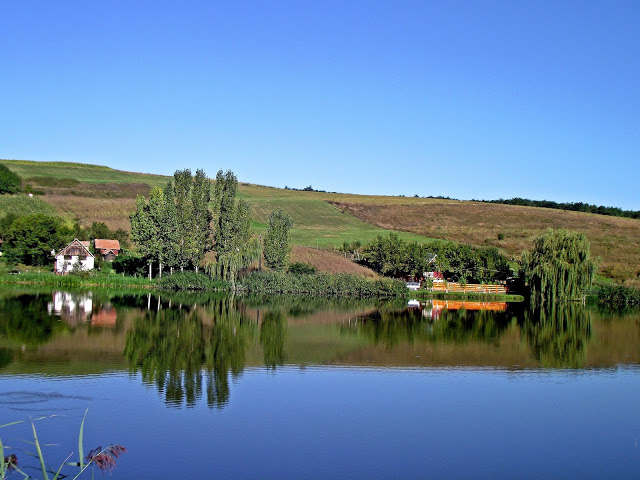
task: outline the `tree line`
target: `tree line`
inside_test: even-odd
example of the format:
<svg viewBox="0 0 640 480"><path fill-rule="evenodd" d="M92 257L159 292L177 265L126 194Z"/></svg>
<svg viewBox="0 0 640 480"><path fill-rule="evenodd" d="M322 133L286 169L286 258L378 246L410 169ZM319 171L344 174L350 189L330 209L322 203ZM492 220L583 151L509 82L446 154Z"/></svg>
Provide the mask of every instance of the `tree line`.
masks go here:
<svg viewBox="0 0 640 480"><path fill-rule="evenodd" d="M512 273L507 258L495 248L476 248L469 245L443 241L430 241L422 243L405 241L395 234L390 234L386 237L380 235L363 247L360 254L361 258L360 263L384 275L393 277L412 278L421 277L424 271L441 271L447 279L456 281L477 283L506 280Z"/></svg>
<svg viewBox="0 0 640 480"><path fill-rule="evenodd" d="M602 215L640 219L640 211L626 210L617 207L605 206L599 206L581 202L558 202L546 200L531 200L517 197L512 199L482 200L480 202L488 203L512 205L539 207L564 210L590 213Z"/></svg>

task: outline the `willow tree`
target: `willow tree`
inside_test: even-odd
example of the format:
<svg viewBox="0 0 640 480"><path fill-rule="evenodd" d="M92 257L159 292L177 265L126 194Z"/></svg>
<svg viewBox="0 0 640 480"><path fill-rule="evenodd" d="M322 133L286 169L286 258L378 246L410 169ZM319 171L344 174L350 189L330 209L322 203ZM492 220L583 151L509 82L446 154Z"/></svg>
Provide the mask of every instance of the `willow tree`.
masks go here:
<svg viewBox="0 0 640 480"><path fill-rule="evenodd" d="M539 303L572 300L579 299L583 291L591 286L597 265L590 257L590 244L585 235L580 233L561 229L548 229L546 233L535 239L533 249L523 253L520 261L522 274L530 290L532 302Z"/></svg>

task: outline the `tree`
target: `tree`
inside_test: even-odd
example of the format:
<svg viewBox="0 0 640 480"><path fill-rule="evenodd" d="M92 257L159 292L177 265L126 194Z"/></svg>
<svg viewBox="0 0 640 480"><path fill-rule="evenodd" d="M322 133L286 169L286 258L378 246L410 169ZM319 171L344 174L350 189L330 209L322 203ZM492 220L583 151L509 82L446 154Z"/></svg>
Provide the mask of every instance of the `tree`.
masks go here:
<svg viewBox="0 0 640 480"><path fill-rule="evenodd" d="M193 186L191 194L192 212L192 230L194 239L191 259L194 264L197 272L199 264L202 262L206 253L212 249L212 230L211 228L212 216L208 206L210 201L210 182L203 170L198 169L193 180Z"/></svg>
<svg viewBox="0 0 640 480"><path fill-rule="evenodd" d="M590 244L585 235L580 233L562 229L548 229L546 233L534 239L533 250L524 252L520 260L521 268L521 274L530 289L532 302L541 304L545 302L553 303L557 300L572 300L579 299L583 291L591 286L597 265L590 257Z"/></svg>
<svg viewBox="0 0 640 480"><path fill-rule="evenodd" d="M195 239L193 235L193 204L191 200L191 193L193 181L190 169L174 172L174 178L173 189L175 201L176 216L178 229L178 248L176 256L177 265L183 270L191 261L195 247Z"/></svg>
<svg viewBox="0 0 640 480"><path fill-rule="evenodd" d="M157 247L158 235L157 228L152 220L149 209L144 197L140 195L136 197L136 211L130 215L131 229L131 237L138 246L139 251L142 257L147 259L149 270L149 279L151 279L152 273L152 265Z"/></svg>
<svg viewBox="0 0 640 480"><path fill-rule="evenodd" d="M58 218L42 214L32 214L14 219L7 235L8 250L15 259L27 265L33 265L42 266L50 264L53 260L51 251L61 249L69 239L68 233Z"/></svg>
<svg viewBox="0 0 640 480"><path fill-rule="evenodd" d="M280 209L271 213L269 221L269 225L264 242L264 250L265 262L268 267L277 270L281 270L286 266L291 247L289 235L290 230L293 226L293 222L289 215Z"/></svg>
<svg viewBox="0 0 640 480"><path fill-rule="evenodd" d="M239 247L239 242L237 236L238 230L235 200L237 189L237 179L234 173L229 170L224 174L220 169L217 173L214 194L214 211L217 216L217 224L215 242L216 253L218 257Z"/></svg>
<svg viewBox="0 0 640 480"><path fill-rule="evenodd" d="M253 263L259 260L262 253L262 245L255 239L251 239L250 220L250 207L245 201L235 201L237 190L237 178L230 169L225 173L221 170L217 172L213 199L216 230L215 239L216 261L206 266L207 273L214 277L229 281L233 287L238 272L249 267Z"/></svg>
<svg viewBox="0 0 640 480"><path fill-rule="evenodd" d="M13 194L17 193L21 191L21 180L19 176L10 170L4 165L0 165L0 194L8 193L9 194Z"/></svg>

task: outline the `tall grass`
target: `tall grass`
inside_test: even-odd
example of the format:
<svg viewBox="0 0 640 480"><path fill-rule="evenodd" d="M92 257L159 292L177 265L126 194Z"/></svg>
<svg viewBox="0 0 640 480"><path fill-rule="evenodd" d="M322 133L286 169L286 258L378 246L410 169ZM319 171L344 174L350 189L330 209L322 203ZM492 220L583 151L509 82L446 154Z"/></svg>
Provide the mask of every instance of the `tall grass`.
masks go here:
<svg viewBox="0 0 640 480"><path fill-rule="evenodd" d="M88 408L81 421L78 438L78 462L69 462L71 454L54 470L48 465L43 450L35 425L35 421L51 418L46 416L30 420L33 442L28 442L36 448L36 454L26 452L27 456L35 457L38 462L42 480L55 480L68 478L77 479L94 466L103 471L111 471L115 466L117 460L127 449L120 445L112 444L104 448L100 447L93 449L85 458L83 444L83 436L85 421L88 412ZM23 454L20 460L15 453L5 456L5 451L18 449L7 446L0 438L0 480L4 480L15 472L22 475L23 480L36 479L32 474L25 472ZM78 469L75 474L63 473L63 467L74 467ZM1 429L26 422L26 421L15 421L0 426Z"/></svg>
<svg viewBox="0 0 640 480"><path fill-rule="evenodd" d="M157 283L155 279L150 281L146 278L139 277L123 276L115 274L109 274L93 273L81 276L72 274L62 276L54 274L50 272L44 273L26 272L15 275L13 274L0 274L0 284L35 284L59 287L77 288L82 287L144 288L154 288Z"/></svg>
<svg viewBox="0 0 640 480"><path fill-rule="evenodd" d="M260 294L299 294L323 296L382 297L392 297L406 294L405 282L399 280L386 278L371 279L351 274L333 274L323 273L298 275L271 271L253 272L242 281L241 288L251 293Z"/></svg>
<svg viewBox="0 0 640 480"><path fill-rule="evenodd" d="M13 214L21 216L39 213L53 216L57 215L56 209L52 205L37 197L29 197L26 195L19 194L15 195L4 195L0 195L0 219L8 214Z"/></svg>

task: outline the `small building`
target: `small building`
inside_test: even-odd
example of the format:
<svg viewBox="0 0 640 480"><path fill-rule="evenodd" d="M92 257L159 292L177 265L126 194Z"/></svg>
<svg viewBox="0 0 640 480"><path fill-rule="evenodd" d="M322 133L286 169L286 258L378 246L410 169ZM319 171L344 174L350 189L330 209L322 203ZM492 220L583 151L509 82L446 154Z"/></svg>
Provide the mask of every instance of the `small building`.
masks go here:
<svg viewBox="0 0 640 480"><path fill-rule="evenodd" d="M94 256L82 242L75 238L72 242L55 255L55 273L57 274L64 275L70 273L76 264L79 264L79 268L85 271L94 269Z"/></svg>
<svg viewBox="0 0 640 480"><path fill-rule="evenodd" d="M113 261L119 253L120 249L120 245L118 240L104 239L94 239L94 248L96 253L103 256L104 260L109 261Z"/></svg>

